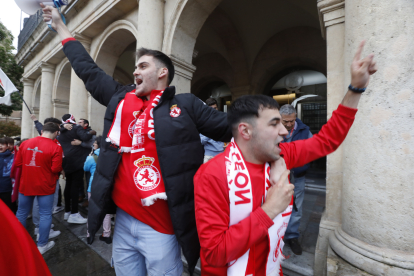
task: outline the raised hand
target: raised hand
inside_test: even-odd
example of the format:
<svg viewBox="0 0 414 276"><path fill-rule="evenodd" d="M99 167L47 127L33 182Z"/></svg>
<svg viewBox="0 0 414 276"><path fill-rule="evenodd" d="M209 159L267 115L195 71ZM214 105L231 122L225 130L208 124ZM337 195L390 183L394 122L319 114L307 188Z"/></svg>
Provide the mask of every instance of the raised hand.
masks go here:
<svg viewBox="0 0 414 276"><path fill-rule="evenodd" d="M72 124L64 124L63 127L68 130L72 130L73 126Z"/></svg>
<svg viewBox="0 0 414 276"><path fill-rule="evenodd" d="M63 22L61 18L61 16L56 8L51 6L46 6L42 3L40 3L41 8L42 6L43 14L43 21L46 22L50 21L52 18L52 23L51 25L53 29L57 32L62 40L72 37L71 33Z"/></svg>
<svg viewBox="0 0 414 276"><path fill-rule="evenodd" d="M376 61L374 61L374 54L369 54L366 58L361 59L361 55L366 41L362 41L359 46L357 51L354 57L351 67L351 85L357 88L363 88L367 87L369 83L370 75L374 74L377 70Z"/></svg>
<svg viewBox="0 0 414 276"><path fill-rule="evenodd" d="M289 170L285 170L280 177L279 181L271 187L268 190L265 203L261 207L265 213L269 216L269 218L273 220L276 216L284 211L288 206L292 199L294 192L294 185L288 183L288 176L291 172Z"/></svg>
<svg viewBox="0 0 414 276"><path fill-rule="evenodd" d="M42 3L40 3L41 8L42 6L43 14L43 21L46 22L52 20L52 25L51 23L52 28L56 30L57 27L60 23L63 24L63 22L61 18L61 16L56 8L48 5L46 6Z"/></svg>
<svg viewBox="0 0 414 276"><path fill-rule="evenodd" d="M34 121L38 120L37 119L37 118L34 114L30 114L30 118Z"/></svg>

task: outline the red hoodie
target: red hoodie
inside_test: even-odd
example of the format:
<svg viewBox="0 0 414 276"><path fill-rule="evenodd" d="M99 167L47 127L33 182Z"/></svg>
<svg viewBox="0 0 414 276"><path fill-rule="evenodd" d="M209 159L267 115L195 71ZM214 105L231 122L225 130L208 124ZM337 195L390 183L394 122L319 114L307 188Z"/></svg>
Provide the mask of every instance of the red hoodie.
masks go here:
<svg viewBox="0 0 414 276"><path fill-rule="evenodd" d="M201 166L194 178L195 192L195 210L197 227L201 248L200 254L202 275L210 275L223 276L227 275L228 263L242 256L250 248L246 275L252 274L257 276L266 274L266 261L269 250L268 230L274 223L260 207L262 201L264 177L264 165L257 165L246 162L252 181L253 206L254 210L251 215L238 223L229 227L230 218L229 201L229 191L225 167L225 155L223 153ZM281 153L286 163L287 169L299 167L335 151L344 140L354 120L357 110L340 105L333 113L332 118L322 128L320 132L309 139L280 144Z"/></svg>

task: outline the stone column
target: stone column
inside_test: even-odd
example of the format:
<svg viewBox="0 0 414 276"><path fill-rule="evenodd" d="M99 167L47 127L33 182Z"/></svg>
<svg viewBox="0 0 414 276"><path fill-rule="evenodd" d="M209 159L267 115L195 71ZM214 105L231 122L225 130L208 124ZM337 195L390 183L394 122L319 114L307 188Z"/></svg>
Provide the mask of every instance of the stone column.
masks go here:
<svg viewBox="0 0 414 276"><path fill-rule="evenodd" d="M22 105L22 112L21 133L21 137L22 139L27 138L31 138L32 136L33 122L30 117L30 114L27 108L23 102ZM24 87L23 93L23 97L25 101L33 113L32 105L32 102L34 85L34 81L30 79L26 78L23 78L22 80Z"/></svg>
<svg viewBox="0 0 414 276"><path fill-rule="evenodd" d="M184 93L190 93L191 91L191 81L194 71L195 73L196 68L195 66L184 61L176 58L172 56L170 56L175 68L175 75L172 83L176 88L176 92L177 94Z"/></svg>
<svg viewBox="0 0 414 276"><path fill-rule="evenodd" d="M42 122L47 118L53 116L53 108L52 97L54 80L55 72L55 66L49 63L45 62L41 62L40 66L42 74L41 89L40 97L39 114L39 121Z"/></svg>
<svg viewBox="0 0 414 276"><path fill-rule="evenodd" d="M353 266L374 275L414 275L414 218L413 214L414 138L413 118L414 88L413 76L414 72L414 45L410 42L414 36L414 6L411 1L401 0L390 1L382 0L347 0L345 10L346 19L345 26L346 39L345 44L345 71L349 65L360 41L368 39L363 55L374 53L380 69L378 73L372 78L367 91L362 96L357 117L344 145L342 205L342 223L329 238L330 245L335 253ZM350 82L349 75L344 81Z"/></svg>
<svg viewBox="0 0 414 276"><path fill-rule="evenodd" d="M332 112L336 110L344 95L347 90L344 81L344 65L345 23L345 4L343 0L325 0L318 2L318 7L322 32L322 36L326 39L327 47L327 112L328 119L332 116ZM343 176L342 168L343 148L342 146L327 157L326 199L326 207L321 220L318 239L315 251L314 275L326 276L327 268L327 262L328 242L329 236L341 222L341 195Z"/></svg>
<svg viewBox="0 0 414 276"><path fill-rule="evenodd" d="M143 47L155 50L161 50L164 32L164 0L139 0L138 17L138 28L137 49Z"/></svg>
<svg viewBox="0 0 414 276"><path fill-rule="evenodd" d="M88 93L83 82L76 74L72 68L71 71L70 89L69 104L69 113L73 115L77 121L82 118L88 119ZM88 52L90 52L91 39L78 33L74 33L74 37L83 45Z"/></svg>

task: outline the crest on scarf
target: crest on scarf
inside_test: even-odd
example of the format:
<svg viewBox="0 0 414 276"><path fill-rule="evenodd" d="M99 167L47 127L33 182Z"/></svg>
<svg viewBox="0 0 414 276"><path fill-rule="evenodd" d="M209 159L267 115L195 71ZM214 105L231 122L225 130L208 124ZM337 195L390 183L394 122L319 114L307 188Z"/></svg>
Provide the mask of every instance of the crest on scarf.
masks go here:
<svg viewBox="0 0 414 276"><path fill-rule="evenodd" d="M130 124L128 128L128 133L131 138L133 138L133 135L135 127L136 120L139 118L140 112L141 111L134 111L133 114L134 118L135 118Z"/></svg>
<svg viewBox="0 0 414 276"><path fill-rule="evenodd" d="M134 181L138 189L143 191L147 191L155 189L160 183L161 177L160 179L160 174L157 168L153 165L155 158L143 156L134 162L134 164L137 168L134 174Z"/></svg>
<svg viewBox="0 0 414 276"><path fill-rule="evenodd" d="M176 103L174 106L173 104L170 108L170 116L172 117L176 117L180 116L181 112L181 110L177 105Z"/></svg>

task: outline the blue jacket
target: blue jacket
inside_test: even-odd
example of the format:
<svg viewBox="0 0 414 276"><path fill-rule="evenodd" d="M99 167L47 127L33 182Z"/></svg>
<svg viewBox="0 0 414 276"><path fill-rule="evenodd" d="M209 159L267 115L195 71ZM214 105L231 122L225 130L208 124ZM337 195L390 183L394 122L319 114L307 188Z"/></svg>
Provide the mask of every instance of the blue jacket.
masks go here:
<svg viewBox="0 0 414 276"><path fill-rule="evenodd" d="M215 156L223 152L224 150L224 143L219 141L216 141L212 139L201 134L200 135L201 144L204 146L204 155L209 156Z"/></svg>
<svg viewBox="0 0 414 276"><path fill-rule="evenodd" d="M84 164L84 171L88 171L91 174L88 186L87 192L91 192L91 184L93 179L94 173L96 169L96 164L95 160L93 156L88 156ZM99 157L100 149L98 149L93 152Z"/></svg>
<svg viewBox="0 0 414 276"><path fill-rule="evenodd" d="M12 190L12 182L10 177L11 169L13 163L14 155L8 150L4 151L6 152L0 153L0 193L11 192Z"/></svg>
<svg viewBox="0 0 414 276"><path fill-rule="evenodd" d="M293 132L291 139L289 138L284 138L284 142L291 142L299 140L304 140L309 138L313 136L310 132L310 128L306 125L299 119L298 118L296 119L297 127ZM307 171L311 165L307 164L304 166L292 169L293 175L296 177L300 174Z"/></svg>

